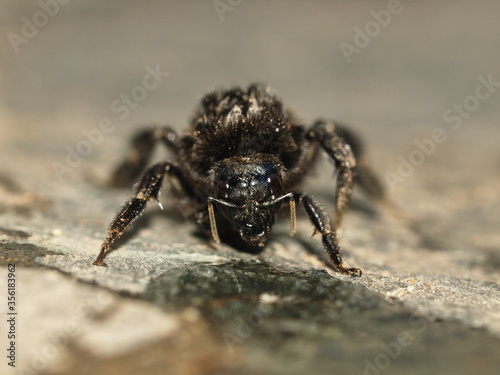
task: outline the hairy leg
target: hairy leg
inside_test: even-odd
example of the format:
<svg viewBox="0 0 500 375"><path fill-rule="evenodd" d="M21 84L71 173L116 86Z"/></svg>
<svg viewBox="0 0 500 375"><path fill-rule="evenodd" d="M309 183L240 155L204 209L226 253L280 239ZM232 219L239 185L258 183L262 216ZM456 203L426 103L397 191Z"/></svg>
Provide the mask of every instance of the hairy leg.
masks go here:
<svg viewBox="0 0 500 375"><path fill-rule="evenodd" d="M316 230L321 233L323 245L335 269L341 273L359 277L362 275L362 271L358 268L348 268L343 265L342 251L337 238L336 230L331 227L330 219L324 212L320 205L312 197L299 193L295 193L295 198L298 202L302 203L308 215Z"/></svg>
<svg viewBox="0 0 500 375"><path fill-rule="evenodd" d="M157 127L143 130L135 135L131 142L131 148L125 160L116 168L108 185L115 187L121 187L130 186L135 183L145 169L148 163L156 144L161 142L170 148L176 148L176 142L177 137L173 130L167 127Z"/></svg>
<svg viewBox="0 0 500 375"><path fill-rule="evenodd" d="M338 171L335 204L336 213L335 222L335 229L340 228L344 214L346 213L349 207L353 190L354 178L354 169L356 166L356 159L350 145L337 132L336 126L332 123L326 122L317 122L309 133L312 138L317 140L322 147L333 160Z"/></svg>
<svg viewBox="0 0 500 375"><path fill-rule="evenodd" d="M183 183L183 178L178 168L174 165L167 162L155 164L145 172L135 192L135 196L130 199L121 209L111 222L107 230L108 234L101 247L100 252L93 264L100 266L106 266L104 260L107 251L113 242L117 239L122 236L127 227L144 211L148 202L152 199L158 200L160 194L164 176L174 176L178 178L185 190L187 190L187 186Z"/></svg>
<svg viewBox="0 0 500 375"><path fill-rule="evenodd" d="M363 156L363 148L361 142L357 136L345 127L331 122L318 121L312 128L309 134L311 138L316 140L333 160L338 171L337 186L335 204L336 209L335 228L340 228L343 218L349 207L353 190L354 183L358 184L370 198L377 200L382 200L386 197L382 185L376 175L372 172Z"/></svg>

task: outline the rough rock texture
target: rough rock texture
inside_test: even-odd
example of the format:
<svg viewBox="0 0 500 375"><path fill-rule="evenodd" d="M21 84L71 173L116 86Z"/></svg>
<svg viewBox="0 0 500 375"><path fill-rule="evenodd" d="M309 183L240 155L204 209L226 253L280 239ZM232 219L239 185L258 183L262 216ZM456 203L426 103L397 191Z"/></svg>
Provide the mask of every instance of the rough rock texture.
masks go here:
<svg viewBox="0 0 500 375"><path fill-rule="evenodd" d="M42 23L41 5L1 4L0 34L4 36L0 52L2 89L0 100L0 292L2 353L7 347L7 264L16 263L16 369L9 367L6 357L0 361L1 374L400 374L497 374L500 367L500 214L499 87L497 2L487 1L400 2L388 17L388 2L353 4L339 1L235 2L223 9L218 2L167 2L163 1L107 3L77 0L51 8L46 24L14 46L11 33L31 32L25 21ZM166 189L161 198L165 211L152 204L107 258L108 269L92 266L110 219L131 191L102 188L102 182L124 154L128 138L144 124L167 122L182 132L199 97L215 87L254 82L271 82L284 100L308 123L318 117L339 119L351 124L365 139L371 163L387 186L391 203L377 204L356 193L352 209L344 222L342 240L347 264L363 268L363 277L355 280L324 267L322 245L304 214L299 214L296 237L289 237L286 219L275 227L272 238L262 254L248 254L225 245L215 248L197 235L193 224L184 220ZM333 194L332 165L325 161L318 166L303 190L312 193L331 210ZM155 88L140 89L151 69L163 72ZM369 43L360 48L363 37L356 34L368 27ZM346 58L344 42L357 49ZM168 157L161 149L154 158ZM127 103L122 95L138 98Z"/></svg>

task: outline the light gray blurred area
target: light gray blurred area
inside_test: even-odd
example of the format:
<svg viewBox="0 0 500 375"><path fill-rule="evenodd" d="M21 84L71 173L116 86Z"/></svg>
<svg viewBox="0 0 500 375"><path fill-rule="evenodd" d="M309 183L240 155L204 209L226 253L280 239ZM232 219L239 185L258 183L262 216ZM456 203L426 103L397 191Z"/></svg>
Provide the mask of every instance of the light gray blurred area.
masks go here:
<svg viewBox="0 0 500 375"><path fill-rule="evenodd" d="M1 353L9 348L7 317L7 264L16 263L16 299L17 319L15 369L2 354L0 368L1 374L432 374L496 374L500 365L500 42L500 7L497 1L252 1L248 0L154 1L39 0L34 2L7 0L0 4L0 328ZM269 84L307 127L319 118L345 122L364 139L369 162L386 188L390 203L373 202L356 191L353 206L343 224L341 240L347 265L361 267L365 274L358 280L334 273L322 263L322 244L305 215L299 213L297 235L289 238L286 218L276 226L267 248L258 256L224 245L217 249L196 234L194 224L184 220L166 188L162 196L163 212L153 203L107 260L109 269L91 265L106 234L107 224L133 190L104 188L102 184L126 153L130 137L145 126L167 124L183 134L201 97L212 90L254 83ZM334 193L333 166L324 158L302 189L320 199L331 213ZM174 159L159 146L154 159Z"/></svg>

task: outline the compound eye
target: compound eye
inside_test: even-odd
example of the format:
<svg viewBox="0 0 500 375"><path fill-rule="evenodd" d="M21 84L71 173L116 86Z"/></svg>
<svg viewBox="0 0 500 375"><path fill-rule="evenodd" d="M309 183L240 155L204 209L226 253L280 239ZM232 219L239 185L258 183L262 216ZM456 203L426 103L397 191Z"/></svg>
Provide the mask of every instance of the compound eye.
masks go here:
<svg viewBox="0 0 500 375"><path fill-rule="evenodd" d="M281 179L278 175L274 173L270 173L267 177L267 181L269 185L273 197L276 195L281 195L283 190L283 185Z"/></svg>
<svg viewBox="0 0 500 375"><path fill-rule="evenodd" d="M227 182L223 180L219 180L216 186L215 196L218 198L228 198L228 190L229 186Z"/></svg>

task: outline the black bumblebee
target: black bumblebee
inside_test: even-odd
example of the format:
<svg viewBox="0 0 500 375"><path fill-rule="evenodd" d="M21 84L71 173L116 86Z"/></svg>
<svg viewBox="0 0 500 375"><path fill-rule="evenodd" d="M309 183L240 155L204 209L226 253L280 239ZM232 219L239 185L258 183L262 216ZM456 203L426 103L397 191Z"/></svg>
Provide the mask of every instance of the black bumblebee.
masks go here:
<svg viewBox="0 0 500 375"><path fill-rule="evenodd" d="M350 204L354 183L358 182L371 197L380 198L383 194L381 184L363 162L360 143L355 135L344 127L329 121L318 121L308 129L301 125L291 112L285 109L269 88L259 85L251 85L247 89L235 88L225 91L216 91L205 96L193 120L190 134L180 137L167 126L141 131L133 140L131 152L113 175L111 183L115 186L130 185L137 180L147 165L155 144L160 141L175 154L177 163L161 162L150 167L142 174L134 195L121 209L109 226L107 236L93 265L105 266L104 258L109 247L144 210L150 199L158 200L164 177L169 177L181 196L179 200L182 212L197 223L201 229L217 243L222 239L229 242L235 240L251 250L265 246L278 212L283 205L289 205L291 234L295 231L295 204L302 204L316 230L321 234L324 247L336 271L356 276L361 276L361 269L344 267L337 235L342 219ZM334 226L314 198L294 190L307 174L317 159L320 148L334 160L337 173L336 212Z"/></svg>

